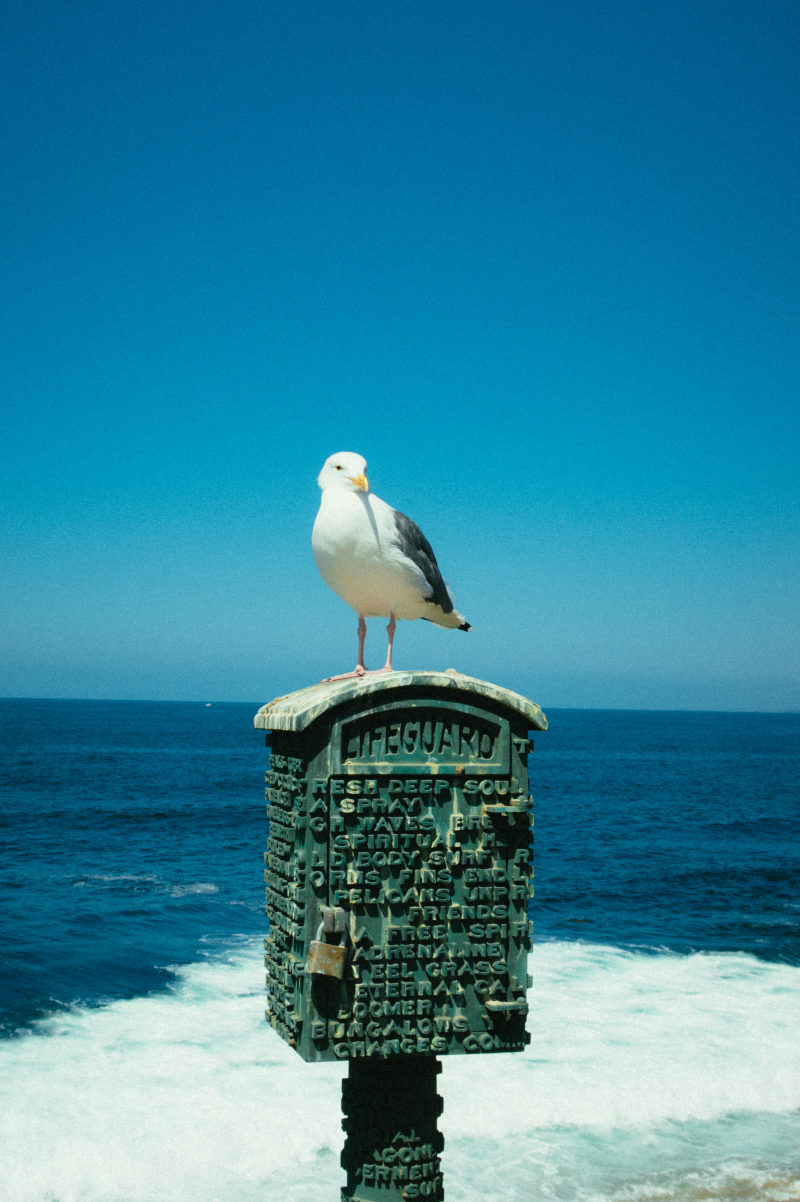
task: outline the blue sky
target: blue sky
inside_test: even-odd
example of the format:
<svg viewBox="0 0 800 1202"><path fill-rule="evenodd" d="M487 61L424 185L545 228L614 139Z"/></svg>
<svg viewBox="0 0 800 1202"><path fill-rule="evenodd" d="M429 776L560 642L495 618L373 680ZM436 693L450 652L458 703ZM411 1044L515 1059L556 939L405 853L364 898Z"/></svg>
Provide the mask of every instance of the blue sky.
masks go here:
<svg viewBox="0 0 800 1202"><path fill-rule="evenodd" d="M800 11L795 1L613 0L309 0L169 0L156 4L11 0L3 12L1 89L4 419L0 451L4 580L0 598L0 695L263 701L355 663L355 617L318 577L309 548L320 465L332 451L357 450L367 458L374 491L419 521L473 630L467 634L401 623L394 658L398 667L452 667L517 689L547 707L799 709L798 300L800 140ZM367 662L383 663L384 623L372 621Z"/></svg>

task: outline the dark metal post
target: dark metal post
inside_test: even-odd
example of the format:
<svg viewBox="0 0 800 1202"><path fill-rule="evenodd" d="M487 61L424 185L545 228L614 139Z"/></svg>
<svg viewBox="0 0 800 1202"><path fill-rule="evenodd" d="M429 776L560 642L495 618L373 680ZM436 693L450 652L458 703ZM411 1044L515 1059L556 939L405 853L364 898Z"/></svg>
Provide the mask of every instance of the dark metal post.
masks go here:
<svg viewBox="0 0 800 1202"><path fill-rule="evenodd" d="M340 1162L347 1173L347 1184L341 1192L342 1202L404 1202L411 1199L426 1199L430 1202L440 1202L444 1195L439 1153L444 1145L436 1121L442 1110L442 1102L436 1091L436 1079L442 1065L434 1056L415 1056L383 1060L360 1058L349 1061L349 1078L343 1081L342 1100L346 1141Z"/></svg>

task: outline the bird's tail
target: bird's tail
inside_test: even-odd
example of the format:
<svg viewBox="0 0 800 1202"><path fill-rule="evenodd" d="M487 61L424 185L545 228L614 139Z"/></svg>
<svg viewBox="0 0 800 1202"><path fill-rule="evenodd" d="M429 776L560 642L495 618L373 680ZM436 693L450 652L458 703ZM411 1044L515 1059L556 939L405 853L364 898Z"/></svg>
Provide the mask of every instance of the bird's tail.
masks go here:
<svg viewBox="0 0 800 1202"><path fill-rule="evenodd" d="M439 606L430 608L435 609L435 614L424 615L424 619L445 628L456 629L467 631L471 629L471 625L459 612L454 609L445 613Z"/></svg>

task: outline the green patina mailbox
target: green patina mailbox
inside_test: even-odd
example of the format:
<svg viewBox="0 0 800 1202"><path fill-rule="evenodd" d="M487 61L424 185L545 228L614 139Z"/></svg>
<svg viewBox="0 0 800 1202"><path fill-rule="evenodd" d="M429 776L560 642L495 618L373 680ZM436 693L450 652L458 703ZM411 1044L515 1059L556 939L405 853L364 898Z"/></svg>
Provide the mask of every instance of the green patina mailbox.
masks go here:
<svg viewBox="0 0 800 1202"><path fill-rule="evenodd" d="M255 725L270 732L271 758L267 778L269 837L265 874L270 931L267 943L269 1018L276 1031L307 1061L381 1059L522 1050L526 1043L527 954L531 944L528 913L532 868L530 855L532 812L527 780L531 731L548 729L540 708L514 692L451 671L396 672L322 683L276 700L259 710Z"/></svg>

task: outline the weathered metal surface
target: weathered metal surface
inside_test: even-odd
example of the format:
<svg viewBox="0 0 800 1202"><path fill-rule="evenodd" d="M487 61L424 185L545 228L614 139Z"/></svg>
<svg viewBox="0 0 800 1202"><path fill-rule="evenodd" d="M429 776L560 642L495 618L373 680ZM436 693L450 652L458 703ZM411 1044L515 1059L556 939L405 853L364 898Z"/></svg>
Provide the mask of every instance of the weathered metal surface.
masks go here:
<svg viewBox="0 0 800 1202"><path fill-rule="evenodd" d="M306 1060L378 1058L521 1050L528 1039L525 1033L532 804L528 791L527 763L531 729L545 730L548 722L537 706L509 691L451 672L380 673L363 681L330 682L278 699L258 712L255 725L270 731L271 759L266 781L270 827L265 876L270 929L267 947L270 1022ZM347 955L341 978L307 972L308 954L327 906L345 911Z"/></svg>
<svg viewBox="0 0 800 1202"><path fill-rule="evenodd" d="M323 937L324 921L320 921L316 937L310 944L306 968L306 972L342 980L348 953L345 931L343 929L336 942L328 942Z"/></svg>
<svg viewBox="0 0 800 1202"><path fill-rule="evenodd" d="M302 730L334 706L356 699L364 699L375 693L381 694L388 688L428 687L438 689L465 690L475 696L510 706L528 717L529 729L547 730L547 719L538 706L521 695L491 683L461 674L452 668L442 671L394 671L387 673L372 673L362 677L322 682L274 699L259 710L254 721L255 728L271 730Z"/></svg>
<svg viewBox="0 0 800 1202"><path fill-rule="evenodd" d="M404 1202L421 1198L429 1202L441 1202L444 1196L440 1157L444 1141L437 1128L437 1120L442 1111L442 1102L436 1091L436 1078L442 1067L436 1058L414 1056L385 1061L364 1059L349 1061L349 1077L342 1082L343 1125L347 1137L340 1161L347 1174L347 1183L341 1194L342 1202Z"/></svg>

